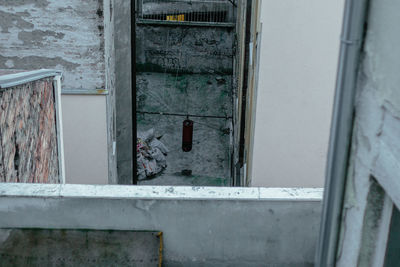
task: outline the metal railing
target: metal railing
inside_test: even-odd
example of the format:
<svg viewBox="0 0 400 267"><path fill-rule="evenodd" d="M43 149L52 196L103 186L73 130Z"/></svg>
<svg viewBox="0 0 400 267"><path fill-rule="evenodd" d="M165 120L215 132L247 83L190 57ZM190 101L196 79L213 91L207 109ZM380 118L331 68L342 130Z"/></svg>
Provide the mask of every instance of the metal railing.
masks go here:
<svg viewBox="0 0 400 267"><path fill-rule="evenodd" d="M147 21L152 21L173 22L175 23L182 22L230 23L234 23L234 13L235 3L231 0L137 0L137 15L138 20Z"/></svg>

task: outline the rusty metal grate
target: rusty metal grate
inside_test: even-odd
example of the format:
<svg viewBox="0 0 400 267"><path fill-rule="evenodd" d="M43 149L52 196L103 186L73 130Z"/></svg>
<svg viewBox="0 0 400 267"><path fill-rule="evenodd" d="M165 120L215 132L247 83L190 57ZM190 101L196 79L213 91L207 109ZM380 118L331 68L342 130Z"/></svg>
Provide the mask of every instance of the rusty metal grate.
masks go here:
<svg viewBox="0 0 400 267"><path fill-rule="evenodd" d="M138 19L141 20L160 21L167 22L195 22L218 23L234 23L234 11L235 3L229 0L190 0L137 0L138 14Z"/></svg>

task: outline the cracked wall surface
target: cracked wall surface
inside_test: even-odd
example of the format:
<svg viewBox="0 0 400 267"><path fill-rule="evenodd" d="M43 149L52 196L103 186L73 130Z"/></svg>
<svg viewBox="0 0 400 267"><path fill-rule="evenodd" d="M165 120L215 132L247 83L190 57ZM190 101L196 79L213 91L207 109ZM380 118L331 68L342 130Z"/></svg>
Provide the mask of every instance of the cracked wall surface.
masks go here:
<svg viewBox="0 0 400 267"><path fill-rule="evenodd" d="M383 188L385 193L394 204L399 203L398 190L398 184L392 182L398 180L400 169L400 78L398 74L400 69L400 52L397 45L399 40L398 27L400 20L397 11L400 7L400 2L392 0L384 1L372 0L370 4L368 18L368 25L364 47L359 67L358 81L356 94L355 113L350 163L348 171L341 227L341 235L338 254L338 261L336 266L372 266L376 256L372 254L377 250L376 240L367 237L374 231L378 231L382 220L379 214L372 215L372 211L381 209L382 201L371 200L371 195L374 191L375 179Z"/></svg>
<svg viewBox="0 0 400 267"><path fill-rule="evenodd" d="M0 182L18 182L41 183L60 183L59 176L59 168L56 125L54 92L52 79L45 79L32 82L0 91Z"/></svg>

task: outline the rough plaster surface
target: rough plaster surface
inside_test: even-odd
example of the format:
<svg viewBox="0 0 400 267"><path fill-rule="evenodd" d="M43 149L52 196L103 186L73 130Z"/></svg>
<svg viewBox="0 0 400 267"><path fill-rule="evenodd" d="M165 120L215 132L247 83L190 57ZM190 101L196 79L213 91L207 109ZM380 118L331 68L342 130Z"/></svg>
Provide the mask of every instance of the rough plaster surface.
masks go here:
<svg viewBox="0 0 400 267"><path fill-rule="evenodd" d="M53 83L52 79L44 79L1 90L0 93L0 182L59 183L59 168L56 125L56 120Z"/></svg>
<svg viewBox="0 0 400 267"><path fill-rule="evenodd" d="M54 68L63 72L64 80L63 84L64 88L82 89L104 89L105 83L104 42L103 0L91 0L87 1L73 0L64 1L46 0L36 1L32 0L18 1L0 0L0 7L0 40L1 44L0 51L0 68L25 69Z"/></svg>
<svg viewBox="0 0 400 267"><path fill-rule="evenodd" d="M371 223L368 217L370 213L371 205L381 205L377 201L369 201L373 183L370 178L374 177L396 206L400 206L398 193L400 189L398 178L400 171L400 146L398 139L400 132L400 82L398 72L400 68L400 53L396 45L400 39L395 26L400 23L400 19L396 12L400 7L400 3L394 0L384 1L370 1L370 9L368 19L368 26L362 60L360 64L356 100L356 109L352 145L351 159L346 188L344 208L341 229L341 242L339 248L338 261L337 266L356 266L361 263L370 265L374 255L365 255L365 251L376 251L376 244L374 239L370 239L366 242L361 243L362 238L374 231L379 231L380 217L374 226L365 233L363 225Z"/></svg>
<svg viewBox="0 0 400 267"><path fill-rule="evenodd" d="M0 185L0 227L30 227L88 229L149 230L159 230L164 232L164 266L280 266L284 267L313 266L314 257L319 225L322 189L225 188L209 187L161 187L139 186L135 187L119 186L47 185L24 185L20 188L15 184ZM253 227L243 227L249 224Z"/></svg>
<svg viewBox="0 0 400 267"><path fill-rule="evenodd" d="M137 49L136 53L137 63L137 109L141 111L176 113L183 114L206 115L232 117L232 103L233 31L229 28L173 26L145 26L139 25L137 29ZM182 123L185 117L181 117L161 115L137 115L138 130L146 130L154 127L157 135L163 135L161 141L171 150L167 157L168 168L164 171L168 176L180 172L184 169L191 169L194 175L224 178L230 177L230 161L232 150L230 141L232 132L231 119L219 118L190 118L194 123L193 148L191 152L183 152L181 148L182 144ZM168 181L179 181L179 179L172 179Z"/></svg>

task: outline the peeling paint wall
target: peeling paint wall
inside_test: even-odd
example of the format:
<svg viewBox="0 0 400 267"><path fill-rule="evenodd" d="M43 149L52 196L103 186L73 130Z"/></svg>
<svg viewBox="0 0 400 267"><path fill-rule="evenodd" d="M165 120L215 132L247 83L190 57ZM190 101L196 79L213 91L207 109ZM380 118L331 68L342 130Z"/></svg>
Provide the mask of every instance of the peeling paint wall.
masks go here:
<svg viewBox="0 0 400 267"><path fill-rule="evenodd" d="M399 74L400 66L400 52L398 45L400 38L398 31L400 23L400 18L397 12L400 8L400 2L393 0L372 0L370 2L365 43L359 67L358 82L356 94L355 116L351 151L350 166L348 172L341 226L341 237L339 246L337 266L383 266L381 265L372 265L378 256L373 253L378 250L377 239L367 238L380 230L382 220L380 213L382 209L382 201L377 201L375 189L375 179L382 188L389 202L399 207L399 186L398 181L400 170L400 78ZM371 194L375 194L375 198L371 198Z"/></svg>
<svg viewBox="0 0 400 267"><path fill-rule="evenodd" d="M64 77L63 88L82 89L104 89L105 83L104 42L103 0L90 0L86 1L74 0L61 1L49 0L22 0L14 1L0 0L0 44L0 68L7 69L30 69L51 68L63 71Z"/></svg>
<svg viewBox="0 0 400 267"><path fill-rule="evenodd" d="M232 117L232 83L233 61L233 44L234 32L232 28L216 27L155 26L137 25L136 53L137 65L137 107L138 111L220 116L225 117ZM230 175L232 120L224 118L204 118L188 117L194 121L193 148L190 152L182 152L182 123L185 117L145 114L137 114L138 131L154 128L157 136L162 136L161 140L168 148L170 152L167 157L167 165L166 174L176 174L185 169L191 169L194 175L223 178L229 179Z"/></svg>
<svg viewBox="0 0 400 267"><path fill-rule="evenodd" d="M58 148L57 141L56 121L53 79L43 79L41 80L1 90L0 93L0 182L58 183L60 183L59 174Z"/></svg>

